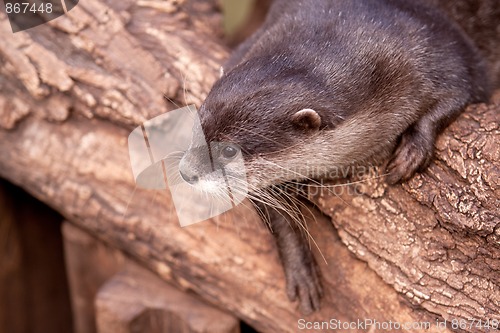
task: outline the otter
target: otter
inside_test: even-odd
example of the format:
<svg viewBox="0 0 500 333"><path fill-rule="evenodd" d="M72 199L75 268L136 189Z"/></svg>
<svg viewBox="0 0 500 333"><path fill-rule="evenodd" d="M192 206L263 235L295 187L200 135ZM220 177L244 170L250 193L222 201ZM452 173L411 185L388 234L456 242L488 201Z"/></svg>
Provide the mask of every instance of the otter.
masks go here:
<svg viewBox="0 0 500 333"><path fill-rule="evenodd" d="M489 61L498 43L477 43L466 33L485 21L470 21L462 26L453 18L463 16L463 1L415 0L274 0L263 26L236 49L225 65L222 76L214 85L199 110L200 127L194 130L193 143L201 130L207 142L215 142L204 164L196 154L196 149L188 149L179 166L181 177L194 186L199 186L215 194L227 184L213 184L206 166L223 168L226 176L241 180L242 168L231 167L231 161L239 156L244 159L249 198L264 220L268 222L276 239L286 278L288 297L293 301L298 298L301 310L306 313L318 310L323 292L319 271L306 239L299 231L300 223L288 208L296 204L293 196L301 194L287 192L287 184L325 177L333 169L344 168L354 164L387 162L387 183L394 184L407 180L428 165L432 158L436 135L469 104L487 101L494 83L499 81ZM487 1L492 9L491 31L498 33L499 7L494 1ZM498 38L498 34L492 33L489 37Z"/></svg>

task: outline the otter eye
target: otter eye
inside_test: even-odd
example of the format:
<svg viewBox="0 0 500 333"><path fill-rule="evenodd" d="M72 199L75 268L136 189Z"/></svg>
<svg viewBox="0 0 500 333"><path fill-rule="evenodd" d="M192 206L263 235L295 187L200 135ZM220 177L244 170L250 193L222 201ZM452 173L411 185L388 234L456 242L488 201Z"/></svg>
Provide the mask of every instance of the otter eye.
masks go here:
<svg viewBox="0 0 500 333"><path fill-rule="evenodd" d="M235 157L239 151L239 149L233 146L229 146L231 145L224 147L221 152L222 156L225 158L229 159Z"/></svg>

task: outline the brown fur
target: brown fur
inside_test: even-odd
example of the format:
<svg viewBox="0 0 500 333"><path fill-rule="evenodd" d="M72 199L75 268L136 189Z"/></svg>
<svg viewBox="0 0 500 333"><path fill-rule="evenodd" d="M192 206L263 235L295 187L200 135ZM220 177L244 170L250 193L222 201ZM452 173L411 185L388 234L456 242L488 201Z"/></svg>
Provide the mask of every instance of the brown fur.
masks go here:
<svg viewBox="0 0 500 333"><path fill-rule="evenodd" d="M289 194L278 195L284 202L273 201L273 193L284 183L327 176L331 170L355 164L374 163L393 157L388 165L388 182L395 183L407 179L430 163L436 136L467 104L487 100L498 69L498 43L499 1L485 0L486 5L476 10L472 1L420 0L275 0L263 26L234 52L225 67L225 73L214 86L200 109L201 125L208 142L227 142L240 148L245 161L251 198L263 217L268 219L276 236L288 283L288 294L292 300L299 296L302 310L308 312L318 309L320 293L315 262L304 244L304 239L288 226L294 219L288 210L292 198ZM183 163L187 173L196 175L201 171L192 163ZM313 109L317 115L301 116L296 113L304 109ZM493 18L480 18L489 7ZM219 154L213 153L211 157L213 163L217 164ZM228 169L228 176L239 171ZM477 46L472 39L480 36ZM453 20L461 19L461 26ZM470 17L474 11L479 17ZM494 74L491 83L488 74Z"/></svg>

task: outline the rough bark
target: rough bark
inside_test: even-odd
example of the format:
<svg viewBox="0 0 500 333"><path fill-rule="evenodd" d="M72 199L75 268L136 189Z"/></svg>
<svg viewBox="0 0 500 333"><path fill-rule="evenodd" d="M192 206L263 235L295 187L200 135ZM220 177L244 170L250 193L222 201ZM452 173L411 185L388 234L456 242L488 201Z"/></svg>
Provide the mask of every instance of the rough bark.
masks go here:
<svg viewBox="0 0 500 333"><path fill-rule="evenodd" d="M85 0L65 16L29 31L12 34L4 13L0 16L0 175L24 188L65 215L68 219L140 260L164 278L239 316L262 331L295 331L300 314L285 297L283 275L271 237L248 209L241 207L219 218L184 228L178 225L168 193L135 190L127 152L127 135L135 125L176 106L163 101L163 93L177 104L199 103L208 91L227 52L213 34L220 16L213 1L109 1ZM310 223L311 232L328 265L320 259L327 291L322 310L307 320L328 320L332 318L347 321L370 318L380 321L432 321L437 318L500 319L499 271L500 267L499 164L499 123L500 97L498 93L491 105L471 107L438 139L436 160L427 171L402 186L388 187L379 179L357 184L362 195L321 195L314 199L323 212L330 217L339 231L340 239L324 217L317 216L318 223Z"/></svg>
<svg viewBox="0 0 500 333"><path fill-rule="evenodd" d="M350 186L341 191L316 195L316 201L322 210L331 217L338 229L342 241L386 281L415 304L449 319L455 318L500 319L500 210L500 164L500 91L489 105L472 106L441 135L436 145L436 158L428 169L401 186L389 187L379 180L359 183ZM359 194L355 196L344 195L349 192Z"/></svg>
<svg viewBox="0 0 500 333"><path fill-rule="evenodd" d="M79 5L66 15L37 28L13 34L5 15L1 16L0 55L2 59L0 82L2 94L0 98L0 128L11 129L21 120L29 115L55 122L63 122L72 114L92 118L106 119L120 126L134 125L175 107L164 102L164 96L180 103L199 103L218 74L218 67L226 52L214 36L214 27L220 18L214 1L131 1L87 1Z"/></svg>

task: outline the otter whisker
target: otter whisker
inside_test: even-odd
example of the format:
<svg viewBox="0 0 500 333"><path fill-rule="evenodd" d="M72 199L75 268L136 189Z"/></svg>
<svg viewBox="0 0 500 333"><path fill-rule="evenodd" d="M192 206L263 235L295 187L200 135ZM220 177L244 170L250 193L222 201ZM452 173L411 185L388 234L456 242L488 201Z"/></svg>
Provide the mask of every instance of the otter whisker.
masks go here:
<svg viewBox="0 0 500 333"><path fill-rule="evenodd" d="M260 133L255 132L250 129L239 126L233 125L229 128L234 128L238 130L239 131L246 131L262 138L273 143L275 143L281 146L284 144L280 142L279 142ZM264 153L263 156L270 155L276 155L274 154L285 152L296 149L296 148L301 146L302 144L303 143L299 142L286 147L282 148L269 153Z"/></svg>
<svg viewBox="0 0 500 333"><path fill-rule="evenodd" d="M163 98L167 100L171 103L177 108L182 108L176 103L175 103L173 99L169 98L166 94L165 92L163 95Z"/></svg>
<svg viewBox="0 0 500 333"><path fill-rule="evenodd" d="M125 217L129 207L135 194L138 187L137 183L134 187L134 188L131 195L130 196L127 202L127 204L123 213L121 220L122 224L125 220Z"/></svg>
<svg viewBox="0 0 500 333"><path fill-rule="evenodd" d="M319 185L321 185L318 181L305 175L288 168L286 168L274 162L268 160L264 160L267 162L265 163L271 164L285 171L290 172L300 177L301 177L301 179L310 181L315 183Z"/></svg>
<svg viewBox="0 0 500 333"><path fill-rule="evenodd" d="M243 127L234 125L230 127L233 128L234 128L240 131L246 131L250 133L260 137L273 143L275 143L279 145L283 145L283 143L281 143L275 140L264 135Z"/></svg>
<svg viewBox="0 0 500 333"><path fill-rule="evenodd" d="M314 238L310 233L307 227L307 222L304 217L301 213L300 209L295 203L299 200L298 199L281 190L279 190L277 194L285 201L287 199L291 201L295 204L295 209L291 209L295 216L291 216L294 222L304 231L306 236L308 240L313 242L314 246L316 247L324 261L327 265L327 261L325 257ZM308 209L310 213L314 216L310 210ZM285 195L286 197L281 196ZM290 208L293 206L289 206Z"/></svg>

